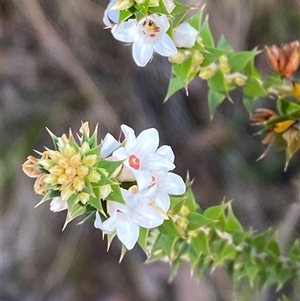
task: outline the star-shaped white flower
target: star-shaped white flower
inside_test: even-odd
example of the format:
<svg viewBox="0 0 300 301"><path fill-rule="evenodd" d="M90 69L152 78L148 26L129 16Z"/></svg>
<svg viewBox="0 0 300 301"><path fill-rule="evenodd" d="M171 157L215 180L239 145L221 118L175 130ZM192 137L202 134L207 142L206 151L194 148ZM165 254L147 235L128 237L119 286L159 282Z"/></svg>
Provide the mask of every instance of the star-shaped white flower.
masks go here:
<svg viewBox="0 0 300 301"><path fill-rule="evenodd" d="M158 149L159 137L157 130L153 128L145 130L136 137L133 129L123 124L121 128L125 136L125 144L112 153L113 159L120 160L124 160L123 165L123 169L118 178L121 182L130 181L137 181L138 187L140 191L147 189L151 185L152 181L151 171L160 171L158 170L168 171L174 169L174 154L169 146L163 146Z"/></svg>
<svg viewBox="0 0 300 301"><path fill-rule="evenodd" d="M115 231L119 239L129 251L133 248L137 241L139 236L139 227L150 228L156 227L162 224L164 220L163 216L149 203L154 199L156 188L152 188L140 193L134 194L126 190L122 189L122 194L126 204L122 204L114 201L107 201L107 211L110 217L102 223L102 221L98 212L96 214L96 218L94 224L95 228L100 228L105 234L109 234Z"/></svg>
<svg viewBox="0 0 300 301"><path fill-rule="evenodd" d="M161 15L153 14L143 18L139 22L135 19L130 19L115 26L112 30L112 34L116 39L124 42L133 43L132 52L134 60L138 66L144 67L148 63L155 52L163 56L171 56L177 54L177 49L173 41L166 32L170 26L167 15Z"/></svg>

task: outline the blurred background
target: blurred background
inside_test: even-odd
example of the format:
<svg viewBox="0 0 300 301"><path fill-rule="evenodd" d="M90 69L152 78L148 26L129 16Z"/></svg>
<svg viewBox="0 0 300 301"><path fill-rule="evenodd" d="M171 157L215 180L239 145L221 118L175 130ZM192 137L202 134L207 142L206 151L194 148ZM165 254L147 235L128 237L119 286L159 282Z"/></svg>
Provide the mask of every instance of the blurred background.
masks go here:
<svg viewBox="0 0 300 301"><path fill-rule="evenodd" d="M230 280L224 270L219 268L199 281L191 280L189 266L183 266L173 282L168 282L170 269L168 263L142 264L146 257L138 247L127 254L119 265L120 245L116 240L107 254L101 231L94 229L92 224L77 225L73 222L62 232L65 213L51 213L47 203L34 209L40 198L33 193L33 181L22 172L21 165L29 154L46 146L52 147L52 142L46 130L46 126L57 135L67 132L69 127L77 132L81 121L89 121L92 128L99 122L99 139L109 131L118 138L121 123L129 124L137 133L152 126L159 130L161 143L171 145L176 157L176 172L185 178L187 170L195 180L193 187L198 203L204 208L220 203L223 197L234 200L233 205L236 214L246 229L252 228L260 232L272 226L279 229L279 238L282 245L299 234L299 200L300 154L295 155L287 172L283 172L285 158L283 153L271 154L261 161L255 162L265 148L260 142L263 137L252 137L257 129L250 125L249 116L242 103L241 90L232 94L234 105L227 101L220 106L212 121L209 120L206 83L198 79L191 84L188 98L182 90L163 105L170 74L170 66L166 58L156 55L151 63L144 68L138 68L133 62L131 48L115 40L108 30L103 29L102 15L108 1L100 0L1 0L1 244L1 301L187 301L233 301ZM210 24L216 40L223 34L237 51L292 41L300 38L300 4L298 0L209 0L205 10L210 16ZM271 287L256 295L253 300L275 301L275 290ZM257 58L258 68L265 74L271 72L262 53ZM254 106L274 108L273 100L261 100ZM200 0L185 1L189 3L204 2ZM290 297L298 301L299 295Z"/></svg>

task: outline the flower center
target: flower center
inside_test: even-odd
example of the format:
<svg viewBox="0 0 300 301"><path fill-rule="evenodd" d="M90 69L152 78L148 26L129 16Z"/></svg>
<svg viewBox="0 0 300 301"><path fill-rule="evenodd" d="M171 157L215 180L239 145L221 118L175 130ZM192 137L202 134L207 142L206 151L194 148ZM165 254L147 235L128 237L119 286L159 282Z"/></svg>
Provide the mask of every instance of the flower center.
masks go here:
<svg viewBox="0 0 300 301"><path fill-rule="evenodd" d="M156 25L157 24L150 19L145 19L142 23L142 30L143 34L150 37L151 38L155 38L160 32L160 27Z"/></svg>
<svg viewBox="0 0 300 301"><path fill-rule="evenodd" d="M135 155L131 155L129 158L129 163L130 167L132 167L134 169L138 170L140 167L140 159Z"/></svg>

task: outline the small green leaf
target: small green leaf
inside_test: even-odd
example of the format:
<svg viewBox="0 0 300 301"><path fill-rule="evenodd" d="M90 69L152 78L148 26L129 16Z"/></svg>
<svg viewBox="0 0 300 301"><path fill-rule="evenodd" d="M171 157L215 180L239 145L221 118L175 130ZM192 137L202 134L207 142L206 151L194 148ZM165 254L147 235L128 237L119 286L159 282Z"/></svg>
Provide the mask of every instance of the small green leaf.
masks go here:
<svg viewBox="0 0 300 301"><path fill-rule="evenodd" d="M223 55L228 53L228 50L221 49L210 47L205 46L205 51L202 52L204 59L201 65L203 67L209 66L211 64L217 60Z"/></svg>
<svg viewBox="0 0 300 301"><path fill-rule="evenodd" d="M225 227L225 231L230 232L232 232L236 230L239 231L243 231L243 227L234 214L233 209L232 211L231 203L228 203L228 210Z"/></svg>
<svg viewBox="0 0 300 301"><path fill-rule="evenodd" d="M187 23L188 23L199 32L201 28L202 19L203 15L203 10L200 10L200 11L188 19L187 18Z"/></svg>
<svg viewBox="0 0 300 301"><path fill-rule="evenodd" d="M108 197L107 198L108 200L112 200L120 203L125 204L125 201L122 195L119 184L115 184L111 185L112 190Z"/></svg>
<svg viewBox="0 0 300 301"><path fill-rule="evenodd" d="M212 119L216 109L221 103L225 100L226 96L224 96L224 94L210 89L208 95L208 103L210 114L210 118Z"/></svg>
<svg viewBox="0 0 300 301"><path fill-rule="evenodd" d="M149 233L149 229L141 227L140 228L140 229L138 241L139 244L146 254L148 254L147 245L148 237Z"/></svg>
<svg viewBox="0 0 300 301"><path fill-rule="evenodd" d="M282 98L278 98L277 103L277 108L280 113L281 114L291 116L294 118L300 119L300 104L291 102L283 99Z"/></svg>
<svg viewBox="0 0 300 301"><path fill-rule="evenodd" d="M231 73L237 72L243 70L246 66L258 53L257 51L243 51L241 52L236 52L229 55L229 59L228 61L229 65L231 68Z"/></svg>
<svg viewBox="0 0 300 301"><path fill-rule="evenodd" d="M205 232L201 231L199 231L198 235L192 239L191 244L199 256L202 252L207 255L210 255L211 253L210 251L208 238Z"/></svg>
<svg viewBox="0 0 300 301"><path fill-rule="evenodd" d="M202 42L206 49L207 45L209 47L214 47L214 41L209 25L208 20L206 19L201 28L199 34L202 39Z"/></svg>
<svg viewBox="0 0 300 301"><path fill-rule="evenodd" d="M177 1L175 1L176 6L175 7L173 11L172 10L171 15L173 18L173 26L174 28L178 26L182 21L187 14L191 11L191 7L183 4ZM165 14L167 14L166 12Z"/></svg>
<svg viewBox="0 0 300 301"><path fill-rule="evenodd" d="M221 36L220 40L218 41L217 48L220 50L232 51L234 50L233 48L224 37L225 36Z"/></svg>
<svg viewBox="0 0 300 301"><path fill-rule="evenodd" d="M164 221L162 225L158 228L161 233L173 236L178 236L178 237L182 236L182 235L178 229L172 217L169 217L169 219Z"/></svg>
<svg viewBox="0 0 300 301"><path fill-rule="evenodd" d="M243 88L243 93L244 91L245 96L254 97L262 97L268 95L268 93L262 85L262 83L256 78L248 78L248 79L246 82L246 83Z"/></svg>
<svg viewBox="0 0 300 301"><path fill-rule="evenodd" d="M216 220L212 219L207 217L202 214L195 212L191 212L188 217L189 222L188 227L189 230L194 230L199 228L205 225L208 225L217 222Z"/></svg>
<svg viewBox="0 0 300 301"><path fill-rule="evenodd" d="M180 78L175 75L172 75L170 79L168 89L167 94L164 101L165 102L174 94L178 91L185 87L185 83Z"/></svg>
<svg viewBox="0 0 300 301"><path fill-rule="evenodd" d="M211 90L222 93L223 95L227 95L227 91L224 74L218 69L214 75L214 76L207 80L208 85Z"/></svg>

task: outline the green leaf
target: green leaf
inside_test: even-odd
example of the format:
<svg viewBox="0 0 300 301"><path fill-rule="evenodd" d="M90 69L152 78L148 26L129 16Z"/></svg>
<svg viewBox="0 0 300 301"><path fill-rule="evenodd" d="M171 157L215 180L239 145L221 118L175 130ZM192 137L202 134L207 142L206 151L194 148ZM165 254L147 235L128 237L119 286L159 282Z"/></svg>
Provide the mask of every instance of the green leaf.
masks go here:
<svg viewBox="0 0 300 301"><path fill-rule="evenodd" d="M234 214L233 209L232 211L231 203L228 203L228 210L225 227L225 231L230 232L232 232L236 230L239 231L243 231L243 227Z"/></svg>
<svg viewBox="0 0 300 301"><path fill-rule="evenodd" d="M195 212L191 212L188 217L189 222L188 227L189 230L194 230L199 228L205 225L210 225L208 224L216 223L217 221L213 219L207 217L202 214Z"/></svg>
<svg viewBox="0 0 300 301"><path fill-rule="evenodd" d="M172 70L175 75L183 82L186 84L188 80L189 74L192 67L192 61L191 57L187 59L181 64L173 64L173 66Z"/></svg>
<svg viewBox="0 0 300 301"><path fill-rule="evenodd" d="M228 51L232 51L234 50L233 48L224 37L225 36L221 36L220 40L218 41L217 48L220 50L226 50L228 53Z"/></svg>
<svg viewBox="0 0 300 301"><path fill-rule="evenodd" d="M169 219L164 221L162 225L158 228L161 233L173 236L176 236L181 237L182 235L178 229L172 217L169 217Z"/></svg>
<svg viewBox="0 0 300 301"><path fill-rule="evenodd" d="M243 51L241 52L236 52L229 55L228 63L231 68L231 73L237 72L243 70L246 66L258 53L257 51Z"/></svg>
<svg viewBox="0 0 300 301"><path fill-rule="evenodd" d="M209 90L208 97L208 103L210 114L210 118L212 119L216 109L225 99L227 97L223 95L225 94L212 90Z"/></svg>
<svg viewBox="0 0 300 301"><path fill-rule="evenodd" d="M264 252L267 243L268 237L269 232L265 231L253 237L252 238L252 243L251 241L252 248L255 248L258 253L260 253Z"/></svg>
<svg viewBox="0 0 300 301"><path fill-rule="evenodd" d="M107 198L108 200L112 200L118 202L122 204L125 204L125 201L122 195L119 184L113 184L112 186L111 184L112 191Z"/></svg>
<svg viewBox="0 0 300 301"><path fill-rule="evenodd" d="M127 20L128 19L134 14L135 10L133 7L132 8L124 10L121 10L120 12L119 19L118 23L120 23Z"/></svg>
<svg viewBox="0 0 300 301"><path fill-rule="evenodd" d="M203 10L200 10L200 11L185 21L187 21L187 23L188 23L199 32L201 28L202 19L203 15Z"/></svg>
<svg viewBox="0 0 300 301"><path fill-rule="evenodd" d="M262 97L268 95L268 93L264 88L262 85L262 83L256 78L248 78L248 79L246 82L246 83L243 88L243 91L246 96L253 97Z"/></svg>
<svg viewBox="0 0 300 301"><path fill-rule="evenodd" d="M267 89L272 86L276 86L281 84L282 82L282 80L280 76L278 75L271 75L273 76L268 76L264 81L264 85L265 89Z"/></svg>
<svg viewBox="0 0 300 301"><path fill-rule="evenodd" d="M177 1L174 1L174 2L176 6L172 12L171 11L171 15L173 18L173 26L174 28L178 26L182 21L187 14L191 11L191 7L183 4Z"/></svg>
<svg viewBox="0 0 300 301"><path fill-rule="evenodd" d="M244 95L243 99L243 103L250 115L252 114L253 108L253 103L259 98L255 97L252 97Z"/></svg>
<svg viewBox="0 0 300 301"><path fill-rule="evenodd" d="M211 64L217 60L223 55L228 53L228 50L224 49L220 49L206 46L205 49L206 50L202 52L204 59L201 65L203 67L209 66Z"/></svg>
<svg viewBox="0 0 300 301"><path fill-rule="evenodd" d="M206 49L207 45L209 47L214 47L214 41L209 25L208 20L206 19L201 28L199 34L202 39L202 42Z"/></svg>
<svg viewBox="0 0 300 301"><path fill-rule="evenodd" d="M201 209L199 205L197 203L191 187L192 183L188 181L190 180L187 177L186 187L187 187L186 191L184 195L185 198L184 203L183 205L187 206L190 212L193 212L197 210L197 211L201 211Z"/></svg>
<svg viewBox="0 0 300 301"><path fill-rule="evenodd" d="M259 79L261 78L261 74L260 73L255 66L254 62L254 58L255 57L251 58L249 62L246 65L244 69L244 74L247 76L254 77Z"/></svg>
<svg viewBox="0 0 300 301"><path fill-rule="evenodd" d="M211 90L222 93L223 95L227 95L227 91L224 74L218 69L215 74L214 76L207 80L208 85Z"/></svg>
<svg viewBox="0 0 300 301"><path fill-rule="evenodd" d="M225 204L223 204L215 206L210 207L204 211L203 215L211 219L219 221L222 219L224 219L224 212L228 205L227 203Z"/></svg>
<svg viewBox="0 0 300 301"><path fill-rule="evenodd" d="M205 232L201 231L199 231L198 235L192 239L191 244L198 255L199 256L202 252L207 255L210 255L211 253L210 251L208 238Z"/></svg>
<svg viewBox="0 0 300 301"><path fill-rule="evenodd" d="M142 227L140 227L140 229L138 241L139 244L146 254L148 254L147 245L148 237L149 233L149 229Z"/></svg>
<svg viewBox="0 0 300 301"><path fill-rule="evenodd" d="M100 160L97 165L98 168L103 168L108 174L110 176L118 169L123 162L124 161L111 161L107 160L103 159L105 160Z"/></svg>
<svg viewBox="0 0 300 301"><path fill-rule="evenodd" d="M300 119L300 104L291 102L283 99L282 98L278 98L277 103L277 108L280 113L280 114L292 116L295 118Z"/></svg>
<svg viewBox="0 0 300 301"><path fill-rule="evenodd" d="M185 87L185 83L180 78L175 75L172 75L170 79L168 89L167 94L164 100L165 103L173 94L174 94L181 89Z"/></svg>

